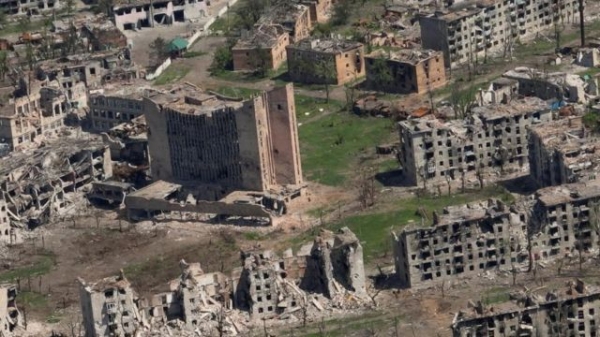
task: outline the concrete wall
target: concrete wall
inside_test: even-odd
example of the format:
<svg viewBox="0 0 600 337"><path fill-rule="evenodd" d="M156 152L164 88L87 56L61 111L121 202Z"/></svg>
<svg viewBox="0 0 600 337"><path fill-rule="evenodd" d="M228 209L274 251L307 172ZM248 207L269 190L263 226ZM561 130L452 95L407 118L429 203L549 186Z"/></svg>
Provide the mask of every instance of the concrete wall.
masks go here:
<svg viewBox="0 0 600 337"><path fill-rule="evenodd" d="M149 99L143 98L143 105L148 128L148 141L149 153L150 171L151 175L154 180L168 180L173 178L170 148L169 143L169 136L167 132L167 122L166 117L159 106Z"/></svg>
<svg viewBox="0 0 600 337"><path fill-rule="evenodd" d="M298 136L294 96L293 85L287 84L286 86L274 89L267 93L269 127L272 147L272 156L274 160L276 178L277 184L288 184L299 185L303 182Z"/></svg>
<svg viewBox="0 0 600 337"><path fill-rule="evenodd" d="M270 146L270 140L267 138L268 134L268 128L266 116L266 105L261 95L249 101L244 102L244 107L235 114L235 119L237 127L237 138L240 140L238 144L240 161L242 168L242 184L245 189L260 191L267 190L274 182L274 172L271 159Z"/></svg>
<svg viewBox="0 0 600 337"><path fill-rule="evenodd" d="M419 22L421 29L421 33L422 49L429 49L443 52L444 60L444 64L449 67L451 66L450 57L450 53L448 45L448 29L445 21L432 17L427 17L423 16L419 18Z"/></svg>
<svg viewBox="0 0 600 337"><path fill-rule="evenodd" d="M350 82L365 75L364 54L364 47L362 46L344 51L340 53L336 52L329 53L311 50L302 49L291 47L287 47L288 71L291 79L295 82L313 84L323 84L327 83L331 84L340 85ZM329 80L325 78L318 72L321 70L315 67L316 62L326 62L336 69L335 80Z"/></svg>

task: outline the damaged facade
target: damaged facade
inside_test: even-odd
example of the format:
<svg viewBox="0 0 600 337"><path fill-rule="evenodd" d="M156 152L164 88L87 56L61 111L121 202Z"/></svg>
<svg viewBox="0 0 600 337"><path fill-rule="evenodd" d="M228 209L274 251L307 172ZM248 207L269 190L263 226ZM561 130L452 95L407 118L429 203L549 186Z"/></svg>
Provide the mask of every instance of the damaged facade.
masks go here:
<svg viewBox="0 0 600 337"><path fill-rule="evenodd" d="M145 98L143 108L148 125L148 138L151 175L155 183L128 196L126 203L131 216L137 217L151 215L158 211L169 211L174 210L231 215L269 217L264 207L280 214L285 213L288 202L299 196L303 185L298 141L293 86L289 84L242 102L222 100L213 95L198 91L192 91ZM214 206L214 212L207 211Z"/></svg>
<svg viewBox="0 0 600 337"><path fill-rule="evenodd" d="M290 42L289 33L285 31L281 25L274 24L270 25L263 25L256 27L251 31L242 33L242 37L232 49L233 67L234 71L254 71L258 69L269 70L273 70L279 68L286 60L286 47Z"/></svg>
<svg viewBox="0 0 600 337"><path fill-rule="evenodd" d="M477 1L463 1L433 14L420 16L421 38L423 48L443 51L446 66L451 67L463 63L473 63L482 62L489 55L502 52L507 45L519 40L530 38L545 30L549 30L555 26L555 21L560 20L564 22L577 22L578 4L576 0L559 1L533 0L524 1L516 0L481 0Z"/></svg>
<svg viewBox="0 0 600 337"><path fill-rule="evenodd" d="M54 142L30 152L16 153L0 160L0 191L6 203L10 220L14 223L35 227L46 222L49 218L58 214L76 201L77 197L74 192L95 181L102 181L112 177L112 166L109 152L106 146L99 142L84 140L65 139L58 142Z"/></svg>
<svg viewBox="0 0 600 337"><path fill-rule="evenodd" d="M310 14L309 7L304 5L290 2L281 2L270 7L266 13L262 15L256 25L258 26L279 25L289 34L290 43L295 43L309 37L312 29L311 15Z"/></svg>
<svg viewBox="0 0 600 337"><path fill-rule="evenodd" d="M153 27L156 25L169 25L175 22L185 22L192 19L196 19L205 17L209 15L208 2L204 0L178 0L172 1L168 0L154 1L139 0L137 1L114 1L112 11L113 15L113 19L117 28L121 30L135 30L144 27Z"/></svg>
<svg viewBox="0 0 600 337"><path fill-rule="evenodd" d="M528 148L528 136L527 127L536 124L546 123L552 120L552 114L547 103L538 98L527 98L512 101L505 105L493 105L472 108L472 115L462 120L453 120L446 122L433 118L425 118L400 122L400 147L401 153L399 157L405 180L410 184L416 185L422 181L449 177L453 180L465 173L488 167L497 166L503 168L512 164L517 164L521 167L527 164Z"/></svg>
<svg viewBox="0 0 600 337"><path fill-rule="evenodd" d="M389 51L379 50L365 56L366 74L366 85L371 88L393 93L416 93L420 94L437 89L446 85L446 79L443 53L431 50L413 50ZM388 76L382 76L382 72L390 75L391 81L381 81Z"/></svg>
<svg viewBox="0 0 600 337"><path fill-rule="evenodd" d="M488 307L479 302L469 311L461 311L455 315L452 325L453 337L498 336L580 336L591 337L598 336L598 323L600 308L600 291L594 287L585 285L583 281L579 280L569 281L567 289L556 289L548 291L544 296L533 293L515 292L509 294L512 302L498 308Z"/></svg>
<svg viewBox="0 0 600 337"><path fill-rule="evenodd" d="M393 238L396 271L404 285L414 287L429 281L441 281L478 275L488 270L526 270L530 262L529 256L536 261L552 260L579 252L586 254L599 250L598 233L593 224L598 222L600 214L600 180L584 182L544 188L537 191L532 201L523 207L508 206L498 201L492 201L446 208L442 215L434 215L434 225L428 228L406 229ZM528 250L529 241L531 246Z"/></svg>
<svg viewBox="0 0 600 337"><path fill-rule="evenodd" d="M580 76L573 74L561 72L547 73L532 68L518 67L503 74L503 77L518 81L518 94L526 96L533 96L538 97L544 100L555 100L578 103L588 103L588 86Z"/></svg>
<svg viewBox="0 0 600 337"><path fill-rule="evenodd" d="M441 215L434 214L433 225L428 228L408 229L401 232L398 236L394 235L393 241L396 272L403 285L410 287L419 285L423 282L449 280L464 276L475 276L489 269L511 270L513 265L523 263L528 259L525 215L516 212L499 200L490 201L446 208Z"/></svg>
<svg viewBox="0 0 600 337"><path fill-rule="evenodd" d="M167 325L180 327L179 335L185 336L195 331L207 336L218 332L224 336L245 335L249 328L265 320L276 319L289 322L298 321L306 317L318 317L322 311L349 308L358 308L365 305L365 278L361 245L355 235L345 227L339 233L323 232L313 243L304 245L295 256L289 249L280 258L270 251L257 248L242 252L241 257L242 266L228 275L219 272L205 273L198 263L180 262L181 277L169 283L170 291L145 298L138 298L123 275L105 279L93 284L87 284L81 279L81 305L87 337L122 335L126 336L135 330L138 336L161 329Z"/></svg>
<svg viewBox="0 0 600 337"><path fill-rule="evenodd" d="M292 81L302 83L319 84L323 84L327 83L337 85L342 85L365 75L364 58L364 48L361 43L350 41L343 41L331 39L307 39L286 47L287 53L288 73ZM324 62L328 68L335 69L335 74L329 78L324 77L321 67L325 66L319 62Z"/></svg>
<svg viewBox="0 0 600 337"><path fill-rule="evenodd" d="M583 127L582 116L575 116L551 122L543 125L531 126L529 133L529 155L530 175L539 187L554 186L569 183L586 181L596 179L600 162L600 152L596 152L600 145L600 140Z"/></svg>
<svg viewBox="0 0 600 337"><path fill-rule="evenodd" d="M0 0L0 10L6 14L11 15L26 15L31 16L36 15L40 15L45 12L56 11L61 9L64 4L59 0L24 0L20 1L14 0Z"/></svg>
<svg viewBox="0 0 600 337"><path fill-rule="evenodd" d="M16 304L16 300L18 293L16 286L4 284L5 285L0 285L0 335L7 337L19 336L18 329L22 329L23 325L21 316Z"/></svg>

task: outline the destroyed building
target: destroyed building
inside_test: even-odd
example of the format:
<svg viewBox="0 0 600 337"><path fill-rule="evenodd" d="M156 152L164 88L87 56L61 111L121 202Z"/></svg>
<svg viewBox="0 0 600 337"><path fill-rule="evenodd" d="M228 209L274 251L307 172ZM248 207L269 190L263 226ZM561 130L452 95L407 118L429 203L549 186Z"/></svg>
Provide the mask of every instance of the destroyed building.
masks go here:
<svg viewBox="0 0 600 337"><path fill-rule="evenodd" d="M290 42L289 34L285 31L281 25L272 24L274 25L263 25L256 27L251 31L242 32L242 36L232 48L233 68L234 71L254 71L258 69L269 70L278 69L286 60L286 47Z"/></svg>
<svg viewBox="0 0 600 337"><path fill-rule="evenodd" d="M133 337L139 326L140 316L136 303L138 298L125 277L122 272L120 276L106 278L94 283L88 284L83 279L79 279L80 285L80 300L86 337L121 336L128 336Z"/></svg>
<svg viewBox="0 0 600 337"><path fill-rule="evenodd" d="M312 25L309 7L304 5L291 2L279 2L268 9L266 13L262 15L256 24L256 27L272 25L278 25L283 27L284 31L288 33L290 43L295 43L309 37L312 30Z"/></svg>
<svg viewBox="0 0 600 337"><path fill-rule="evenodd" d="M141 0L135 1L121 0L112 2L113 19L117 28L121 30L136 30L145 27L154 27L157 25L169 25L178 22L184 22L205 17L209 15L209 1L201 0L167 0L153 1Z"/></svg>
<svg viewBox="0 0 600 337"><path fill-rule="evenodd" d="M192 91L145 98L143 108L148 125L148 138L151 175L155 183L128 196L126 202L131 218L145 217L157 212L175 210L186 212L249 216L270 219L269 210L279 214L286 213L287 206L291 200L301 195L303 185L299 150L293 86L289 84L242 102L217 99L214 95L199 91Z"/></svg>
<svg viewBox="0 0 600 337"><path fill-rule="evenodd" d="M599 233L596 224L600 215L600 180L595 180L584 183L577 183L548 187L536 191L536 202L532 211L533 217L530 226L531 233L535 233L534 239L537 243L534 252L538 258L549 259L567 255L573 252L578 251L587 253L592 250L598 250L599 246L598 241Z"/></svg>
<svg viewBox="0 0 600 337"><path fill-rule="evenodd" d="M491 82L487 88L480 89L477 95L477 102L480 106L492 104L507 104L512 100L519 97L518 90L519 82L515 80L506 78L499 78Z"/></svg>
<svg viewBox="0 0 600 337"><path fill-rule="evenodd" d="M546 100L555 100L578 103L588 103L587 85L583 79L578 75L562 72L555 72L549 73L526 67L518 67L503 74L503 77L518 81L518 94L525 96L534 96Z"/></svg>
<svg viewBox="0 0 600 337"><path fill-rule="evenodd" d="M543 125L531 126L529 130L529 157L530 175L539 187L544 187L576 182L583 182L597 178L600 161L600 152L596 152L600 147L600 140L584 127L581 116L575 116L551 122Z"/></svg>
<svg viewBox="0 0 600 337"><path fill-rule="evenodd" d="M280 322L292 318L290 322L309 317L318 317L327 310L358 308L366 303L365 277L361 244L355 236L347 227L335 234L324 230L313 243L305 244L296 255L289 249L280 257L271 251L255 247L241 253L241 266L228 275L218 272L207 273L203 271L199 263L180 262L181 276L169 283L169 291L138 299L123 275L105 279L93 284L87 284L81 279L81 304L86 336L113 336L119 333L126 337L132 327L142 336L147 332L162 328L168 324L180 327L179 335L187 336L186 332L194 332L204 336L210 336L219 331L221 336L247 335L248 329L266 320L277 318Z"/></svg>
<svg viewBox="0 0 600 337"><path fill-rule="evenodd" d="M309 10L311 23L315 24L316 23L324 23L328 21L331 15L332 5L333 7L333 1L329 0L300 0L296 1L303 5L308 6Z"/></svg>
<svg viewBox="0 0 600 337"><path fill-rule="evenodd" d="M544 295L533 292L520 292L510 293L512 302L495 305L488 307L479 302L474 308L467 311L461 311L455 315L451 326L454 337L499 336L580 336L590 337L598 336L598 314L600 310L600 291L594 287L585 285L582 280L569 281L567 289L557 289L549 291Z"/></svg>
<svg viewBox="0 0 600 337"><path fill-rule="evenodd" d="M391 51L377 50L365 57L366 73L366 85L371 88L393 93L416 93L421 94L445 86L447 82L445 72L444 59L441 52L430 50L397 50ZM382 75L382 73L386 73L390 75L389 79Z"/></svg>
<svg viewBox="0 0 600 337"><path fill-rule="evenodd" d="M600 66L600 51L596 48L580 48L577 52L575 63L582 66L591 68Z"/></svg>
<svg viewBox="0 0 600 337"><path fill-rule="evenodd" d="M94 181L102 181L112 177L112 166L108 149L100 142L91 140L71 139L68 138L53 142L32 151L14 153L7 157L0 159L0 192L8 207L10 220L33 227L43 224L51 217L56 215L76 202L78 197L75 193Z"/></svg>
<svg viewBox="0 0 600 337"><path fill-rule="evenodd" d="M556 20L561 16L560 20L576 23L578 4L576 0L561 1L557 0L530 0L526 1L516 0L478 0L474 1L462 1L432 14L420 16L421 38L423 48L443 51L446 66L453 67L462 63L474 63L481 62L489 55L502 52L507 45L516 41L534 37L541 32L553 28Z"/></svg>
<svg viewBox="0 0 600 337"><path fill-rule="evenodd" d="M91 46L90 51L96 52L114 49L122 49L128 47L128 41L124 34L116 27L114 23L102 17L99 19L91 20L85 23L82 28L82 35L88 39L88 44Z"/></svg>
<svg viewBox="0 0 600 337"><path fill-rule="evenodd" d="M59 0L24 0L20 1L14 0L2 0L0 3L0 10L6 14L11 15L27 15L29 16L40 15L45 12L56 11L60 10L64 4Z"/></svg>
<svg viewBox="0 0 600 337"><path fill-rule="evenodd" d="M417 286L427 281L436 281L451 280L463 276L468 277L480 274L490 269L511 270L513 265L522 263L528 260L527 243L527 225L524 213L520 214L498 199L489 201L445 208L442 215L434 214L433 226L425 228L404 229L399 235L393 235L394 256L396 272L404 286L411 287Z"/></svg>
<svg viewBox="0 0 600 337"><path fill-rule="evenodd" d="M21 242L21 238L17 229L12 226L7 202L2 198L0 198L0 241L6 244L12 245Z"/></svg>
<svg viewBox="0 0 600 337"><path fill-rule="evenodd" d="M498 104L472 108L472 115L462 120L453 120L445 122L434 118L424 118L399 122L401 154L399 158L403 171L403 175L407 183L414 185L439 178L444 179L449 176L452 181L464 173L473 172L495 166L502 170L514 164L521 167L527 164L528 152L528 136L527 127L534 124L543 124L552 120L550 106L539 98L530 97L520 100L513 100L506 104Z"/></svg>
<svg viewBox="0 0 600 337"><path fill-rule="evenodd" d="M147 96L150 90L139 86L121 86L116 90L104 90L91 94L89 98L89 111L88 113L90 130L96 132L107 132L118 125L130 121L144 114L142 97Z"/></svg>
<svg viewBox="0 0 600 337"><path fill-rule="evenodd" d="M331 39L305 39L295 44L286 46L288 69L288 74L293 82L316 84L327 84L341 85L355 80L365 75L364 58L364 48L362 44L357 42ZM330 78L325 77L322 68L325 66L336 71Z"/></svg>
<svg viewBox="0 0 600 337"><path fill-rule="evenodd" d="M7 337L17 336L21 335L16 330L23 326L22 318L16 304L16 299L18 294L17 287L14 285L3 284L5 285L0 285L0 335Z"/></svg>

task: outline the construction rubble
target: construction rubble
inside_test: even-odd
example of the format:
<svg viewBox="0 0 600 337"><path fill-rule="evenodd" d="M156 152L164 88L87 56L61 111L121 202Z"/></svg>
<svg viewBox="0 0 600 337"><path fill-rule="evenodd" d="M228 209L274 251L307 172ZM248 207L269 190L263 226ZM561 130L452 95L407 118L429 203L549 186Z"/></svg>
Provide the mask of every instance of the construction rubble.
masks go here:
<svg viewBox="0 0 600 337"><path fill-rule="evenodd" d="M366 292L362 248L356 236L347 228L343 228L336 234L324 230L312 243L304 245L295 255L290 248L279 257L272 251L255 247L241 252L242 267L235 268L230 276L219 272L208 273L203 271L199 263L180 262L181 277L169 282L169 291L144 298L138 297L123 273L90 284L79 278L81 286L81 304L86 336L107 336L121 334L136 336L246 336L253 327L298 324L313 321L336 313L362 309L371 304Z"/></svg>

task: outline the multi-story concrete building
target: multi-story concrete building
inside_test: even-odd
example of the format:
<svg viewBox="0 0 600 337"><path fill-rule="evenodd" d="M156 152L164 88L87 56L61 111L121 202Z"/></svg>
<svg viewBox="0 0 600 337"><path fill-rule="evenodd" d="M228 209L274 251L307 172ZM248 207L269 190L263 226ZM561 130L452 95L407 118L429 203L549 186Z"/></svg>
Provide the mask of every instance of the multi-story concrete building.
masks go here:
<svg viewBox="0 0 600 337"><path fill-rule="evenodd" d="M364 58L364 48L361 43L350 41L345 41L330 39L305 39L295 44L286 46L288 67L288 73L292 81L302 83L324 84L326 83L340 85L357 79L365 75ZM336 71L328 79L323 72L323 67L327 67Z"/></svg>
<svg viewBox="0 0 600 337"><path fill-rule="evenodd" d="M600 144L600 140L584 128L581 116L567 118L542 125L529 127L529 157L530 175L539 187L559 185L576 182L583 182L599 178L600 160L600 154L595 150Z"/></svg>
<svg viewBox="0 0 600 337"><path fill-rule="evenodd" d="M463 120L453 120L445 122L435 119L423 119L400 122L400 153L399 158L406 182L415 185L424 181L449 176L452 181L463 173L476 172L479 168L496 166L503 169L514 164L521 166L527 165L528 149L528 138L527 127L534 124L546 123L552 120L552 114L547 103L538 98L527 98L506 103L473 108L471 116Z"/></svg>
<svg viewBox="0 0 600 337"><path fill-rule="evenodd" d="M96 132L107 132L118 125L130 121L144 114L142 97L150 94L148 89L141 87L126 87L118 90L95 94L91 94L89 100L89 115L90 129Z"/></svg>
<svg viewBox="0 0 600 337"><path fill-rule="evenodd" d="M509 206L497 200L445 208L442 215L435 214L432 227L403 230L399 236L394 236L393 242L396 272L403 284L409 287L416 286L426 281L441 281L477 275L489 269L499 269L510 270L513 264L521 263L527 260L527 226L524 216L510 210Z"/></svg>
<svg viewBox="0 0 600 337"><path fill-rule="evenodd" d="M413 50L391 51L377 50L365 57L366 73L366 85L371 88L393 93L416 93L421 94L445 86L447 81L445 73L444 58L441 52L430 50Z"/></svg>
<svg viewBox="0 0 600 337"><path fill-rule="evenodd" d="M525 294L518 295L522 303L505 303L501 306L488 308L480 304L475 307L473 311L461 311L456 314L451 327L453 337L502 336L570 336L591 337L598 336L598 325L600 306L600 293L598 289L586 286L580 279L568 282L568 288L548 291L545 296Z"/></svg>
<svg viewBox="0 0 600 337"><path fill-rule="evenodd" d="M242 37L232 49L233 63L233 69L236 71L254 71L258 69L269 70L273 70L279 68L286 60L286 48L290 42L290 38L288 32L280 25L262 25L249 32L243 33Z"/></svg>
<svg viewBox="0 0 600 337"><path fill-rule="evenodd" d="M333 5L333 1L329 0L300 0L299 3L308 6L310 15L311 23L323 23L329 20L331 14L331 10Z"/></svg>
<svg viewBox="0 0 600 337"><path fill-rule="evenodd" d="M11 226L11 218L9 214L10 211L8 207L8 203L3 199L5 198L0 198L0 241L6 244L15 244L21 242L21 238L17 230Z"/></svg>
<svg viewBox="0 0 600 337"><path fill-rule="evenodd" d="M86 337L119 336L133 336L139 325L139 312L136 304L137 298L127 279L122 274L119 276L106 278L92 284L86 283L83 279L79 279L80 285L80 300Z"/></svg>
<svg viewBox="0 0 600 337"><path fill-rule="evenodd" d="M28 16L40 15L44 12L57 11L61 9L64 5L60 0L20 0L22 1L14 0L2 0L0 3L0 11L2 11L6 14L13 15L30 15Z"/></svg>
<svg viewBox="0 0 600 337"><path fill-rule="evenodd" d="M124 34L117 28L113 22L106 20L93 20L86 23L82 28L82 36L85 36L88 40L91 51L103 51L113 49L122 49L128 47L128 41Z"/></svg>
<svg viewBox="0 0 600 337"><path fill-rule="evenodd" d="M22 335L24 329L18 332L17 328L22 328L23 325L21 316L16 304L16 300L18 293L17 286L5 284L0 286L0 334L7 337L18 336Z"/></svg>
<svg viewBox="0 0 600 337"><path fill-rule="evenodd" d="M464 1L430 15L420 17L421 36L423 48L436 50L444 52L446 66L451 67L461 63L474 63L484 61L487 56L507 50L515 41L530 38L542 31L554 27L555 20L565 23L576 22L578 10L578 0L572 0L480 0L478 1Z"/></svg>
<svg viewBox="0 0 600 337"><path fill-rule="evenodd" d="M267 26L275 24L282 26L289 36L290 43L295 43L309 37L312 29L312 24L310 11L308 6L303 5L290 2L279 2L278 4L271 7L259 20L256 25L258 27L266 25Z"/></svg>
<svg viewBox="0 0 600 337"><path fill-rule="evenodd" d="M169 0L151 1L146 0L132 1L121 0L113 2L113 19L117 28L121 30L138 29L144 27L153 27L156 25L167 25L188 20L201 18L209 15L208 2L203 0L177 0L173 1Z"/></svg>
<svg viewBox="0 0 600 337"><path fill-rule="evenodd" d="M199 93L158 104L149 98L144 98L144 109L149 129L148 134L151 172L154 179L192 183L196 185L204 185L207 194L215 193L208 200L215 200L234 190L259 191L266 191L278 185L301 185L302 181L293 89L293 85L289 84L284 87L278 88L244 102L212 101L215 96Z"/></svg>

